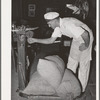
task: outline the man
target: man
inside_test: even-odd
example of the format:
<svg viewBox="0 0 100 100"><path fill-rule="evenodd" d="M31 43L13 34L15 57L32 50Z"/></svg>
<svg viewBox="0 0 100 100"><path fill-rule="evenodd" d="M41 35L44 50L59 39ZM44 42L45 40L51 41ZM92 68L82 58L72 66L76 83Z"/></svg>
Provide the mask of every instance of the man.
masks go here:
<svg viewBox="0 0 100 100"><path fill-rule="evenodd" d="M37 42L38 43L42 43L47 44L54 43L54 41L58 38L56 37L61 37L61 35L63 35L67 36L71 38L73 38L72 42L69 56L67 66L67 68L71 69L74 73L76 73L76 69L77 69L79 63L78 77L81 83L82 87L82 92L84 92L87 85L89 74L90 69L91 53L92 49L93 35L91 29L89 29L89 27L85 24L77 19L73 18L69 17L71 18L61 18L59 17L59 13L55 12L49 12L44 15L45 20L46 19L48 26L55 30L54 31L52 34L51 38L45 39L39 39L33 38L29 38L28 41L30 44L33 43Z"/></svg>

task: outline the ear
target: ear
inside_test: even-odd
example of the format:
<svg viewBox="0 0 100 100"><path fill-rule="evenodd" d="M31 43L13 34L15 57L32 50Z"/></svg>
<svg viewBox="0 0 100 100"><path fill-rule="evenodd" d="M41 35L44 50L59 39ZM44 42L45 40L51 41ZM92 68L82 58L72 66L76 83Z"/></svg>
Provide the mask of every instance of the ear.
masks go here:
<svg viewBox="0 0 100 100"><path fill-rule="evenodd" d="M55 23L58 28L59 25L59 19L55 19Z"/></svg>

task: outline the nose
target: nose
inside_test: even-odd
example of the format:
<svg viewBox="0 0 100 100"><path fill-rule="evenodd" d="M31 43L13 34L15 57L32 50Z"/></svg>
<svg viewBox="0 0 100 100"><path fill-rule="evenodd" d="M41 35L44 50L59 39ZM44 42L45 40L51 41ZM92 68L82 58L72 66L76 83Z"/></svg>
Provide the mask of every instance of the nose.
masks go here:
<svg viewBox="0 0 100 100"><path fill-rule="evenodd" d="M50 26L52 25L48 24L49 27L52 27Z"/></svg>

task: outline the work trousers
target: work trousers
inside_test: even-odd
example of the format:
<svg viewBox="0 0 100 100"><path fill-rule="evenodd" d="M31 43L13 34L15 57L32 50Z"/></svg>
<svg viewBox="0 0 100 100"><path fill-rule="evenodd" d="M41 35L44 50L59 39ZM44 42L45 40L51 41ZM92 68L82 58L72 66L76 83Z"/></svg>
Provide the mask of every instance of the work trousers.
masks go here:
<svg viewBox="0 0 100 100"><path fill-rule="evenodd" d="M86 88L88 82L90 67L90 61L88 60L87 62L86 60L78 62L78 61L73 59L69 56L67 67L67 68L71 70L76 74L76 71L78 67L78 63L79 65L78 74L78 78L82 86L82 92L84 92Z"/></svg>

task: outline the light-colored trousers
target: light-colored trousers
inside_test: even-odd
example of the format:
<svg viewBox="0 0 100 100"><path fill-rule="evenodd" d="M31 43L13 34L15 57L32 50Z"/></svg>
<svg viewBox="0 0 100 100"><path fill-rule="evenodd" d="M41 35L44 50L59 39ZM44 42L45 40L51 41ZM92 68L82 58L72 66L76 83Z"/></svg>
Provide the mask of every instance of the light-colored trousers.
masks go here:
<svg viewBox="0 0 100 100"><path fill-rule="evenodd" d="M78 78L82 86L82 92L84 92L86 88L88 82L90 67L90 61L85 61L87 60L79 62L73 59L69 56L67 67L67 68L71 70L72 70L75 74L79 63L78 76Z"/></svg>

